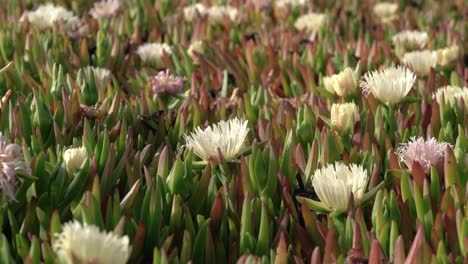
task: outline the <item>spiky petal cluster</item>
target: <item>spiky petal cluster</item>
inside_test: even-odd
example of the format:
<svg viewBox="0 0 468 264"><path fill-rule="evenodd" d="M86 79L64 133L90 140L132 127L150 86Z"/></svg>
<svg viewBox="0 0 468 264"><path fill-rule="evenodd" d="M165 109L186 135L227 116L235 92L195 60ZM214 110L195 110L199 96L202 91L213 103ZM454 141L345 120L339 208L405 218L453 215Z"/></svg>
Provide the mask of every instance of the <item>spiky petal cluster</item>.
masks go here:
<svg viewBox="0 0 468 264"><path fill-rule="evenodd" d="M447 48L441 49L436 50L437 60L438 64L442 66L447 66L452 64L458 59L459 55L459 48L456 44L452 46Z"/></svg>
<svg viewBox="0 0 468 264"><path fill-rule="evenodd" d="M465 109L468 109L468 87L463 87L463 88L456 86L446 86L438 89L435 94L435 97L437 101L440 105L445 105L451 107L453 107L457 105L460 100L463 100L464 105Z"/></svg>
<svg viewBox="0 0 468 264"><path fill-rule="evenodd" d="M390 22L397 17L396 12L398 9L398 4L386 2L381 2L374 5L373 9L373 13L379 18L382 23L386 23Z"/></svg>
<svg viewBox="0 0 468 264"><path fill-rule="evenodd" d="M365 192L367 187L368 177L367 171L362 166L353 164L348 166L340 162L336 162L335 164L330 164L322 168L315 171L312 180L312 184L321 202L331 210L344 211L347 209L351 195L352 193L355 202L359 202Z"/></svg>
<svg viewBox="0 0 468 264"><path fill-rule="evenodd" d="M137 53L143 62L157 62L161 61L165 53L169 55L172 54L172 49L168 44L164 43L146 43L141 45L137 48L136 54Z"/></svg>
<svg viewBox="0 0 468 264"><path fill-rule="evenodd" d="M412 169L413 163L417 161L423 168L426 173L430 172L431 167L436 165L443 160L444 155L446 147L451 145L445 142L440 143L434 138L425 141L423 137L415 138L417 137L412 137L409 142L400 144L402 145L397 149L397 154L399 157L400 161L404 162L409 169Z"/></svg>
<svg viewBox="0 0 468 264"><path fill-rule="evenodd" d="M63 263L88 263L111 264L126 264L131 254L131 248L129 245L129 238L126 236L121 237L111 232L100 231L98 227L93 225L83 224L75 220L75 221L66 223L61 233L56 235L56 239L53 243L53 248Z"/></svg>
<svg viewBox="0 0 468 264"><path fill-rule="evenodd" d="M204 5L200 3L196 3L189 6L185 7L183 11L185 20L188 21L192 21L197 17L202 17L207 14L208 10Z"/></svg>
<svg viewBox="0 0 468 264"><path fill-rule="evenodd" d="M334 93L340 96L344 96L355 92L358 86L358 83L356 79L354 71L348 67L338 74L335 74L331 76L324 77L323 81L325 87L329 92Z"/></svg>
<svg viewBox="0 0 468 264"><path fill-rule="evenodd" d="M87 151L85 147L83 145L82 147L74 148L70 148L66 150L63 154L64 164L65 162L65 167L69 175L72 175L74 171L75 170L80 168L88 157Z"/></svg>
<svg viewBox="0 0 468 264"><path fill-rule="evenodd" d="M80 23L80 19L73 14L73 12L68 10L61 6L56 6L50 3L46 3L48 4L40 5L35 11L28 11L25 16L29 22L37 27L38 29L43 30L47 28L52 28L56 24L63 24L65 31L77 27Z"/></svg>
<svg viewBox="0 0 468 264"><path fill-rule="evenodd" d="M310 13L302 16L297 19L294 25L298 30L306 30L307 32L311 32L319 30L325 23L327 18L328 17L324 14L316 13Z"/></svg>
<svg viewBox="0 0 468 264"><path fill-rule="evenodd" d="M96 19L106 18L110 18L117 15L117 14L123 7L123 3L119 0L102 0L102 1L94 3L94 6L90 11L91 16Z"/></svg>
<svg viewBox="0 0 468 264"><path fill-rule="evenodd" d="M208 16L208 21L212 24L219 24L223 23L225 17L229 19L229 21L233 21L237 18L238 11L237 9L231 6L221 6L215 5L217 6L211 6L208 10L207 12Z"/></svg>
<svg viewBox="0 0 468 264"><path fill-rule="evenodd" d="M169 73L169 69L165 71L161 71L155 76L150 77L150 79L152 86L152 90L154 94L175 94L179 93L183 91L183 88L184 78L177 76L175 76Z"/></svg>
<svg viewBox="0 0 468 264"><path fill-rule="evenodd" d="M15 199L14 193L17 182L16 178L19 173L29 175L31 174L31 170L28 163L25 160L20 146L16 144L12 143L0 133L0 187L5 194L11 199Z"/></svg>
<svg viewBox="0 0 468 264"><path fill-rule="evenodd" d="M416 31L405 30L396 34L392 37L392 41L395 46L402 46L409 45L407 46L411 48L415 48L419 49L422 48L427 44L428 40L428 35L426 32Z"/></svg>
<svg viewBox="0 0 468 264"><path fill-rule="evenodd" d="M194 153L202 159L207 160L210 158L218 160L218 149L221 151L223 158L227 161L234 159L239 153L244 144L245 139L249 131L247 126L249 122L235 118L228 121L222 121L212 126L210 126L203 130L203 129L199 127L195 129L195 132L191 133L189 136L185 135L187 147L193 149Z"/></svg>
<svg viewBox="0 0 468 264"><path fill-rule="evenodd" d="M343 104L333 104L331 108L331 121L333 125L337 126L340 130L345 131L350 131L354 129L355 124L360 118L359 113L357 107L355 103L345 103Z"/></svg>
<svg viewBox="0 0 468 264"><path fill-rule="evenodd" d="M364 93L371 93L383 103L390 105L398 103L409 93L417 77L409 69L399 66L397 67L392 67L384 69L380 72L376 70L376 71L366 73L360 82L360 86L363 90Z"/></svg>
<svg viewBox="0 0 468 264"><path fill-rule="evenodd" d="M419 76L425 76L429 74L431 68L435 68L437 61L437 57L435 52L428 50L424 50L422 51L416 51L407 53L402 57L402 62L410 68Z"/></svg>

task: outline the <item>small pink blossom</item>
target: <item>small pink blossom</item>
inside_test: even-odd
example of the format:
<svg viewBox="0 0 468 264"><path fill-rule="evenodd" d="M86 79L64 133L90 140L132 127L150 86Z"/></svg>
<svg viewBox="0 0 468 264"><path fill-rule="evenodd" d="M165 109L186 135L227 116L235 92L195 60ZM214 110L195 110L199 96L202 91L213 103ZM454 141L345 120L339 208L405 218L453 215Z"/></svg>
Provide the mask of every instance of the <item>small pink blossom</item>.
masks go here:
<svg viewBox="0 0 468 264"><path fill-rule="evenodd" d="M31 174L31 170L28 163L25 160L20 146L12 143L0 133L0 187L5 194L11 199L15 200L15 191L17 183L17 174L21 173L29 175Z"/></svg>
<svg viewBox="0 0 468 264"><path fill-rule="evenodd" d="M183 85L184 79L183 77L175 76L169 73L169 69L165 71L161 71L155 76L150 77L151 82L152 86L152 90L154 94L175 94L179 93L183 91Z"/></svg>
<svg viewBox="0 0 468 264"><path fill-rule="evenodd" d="M110 18L117 15L117 14L123 7L123 3L119 0L103 0L103 1L95 3L93 9L91 9L90 13L92 17L96 19L105 18Z"/></svg>
<svg viewBox="0 0 468 264"><path fill-rule="evenodd" d="M446 147L451 145L445 142L440 143L434 138L425 141L423 137L415 138L417 137L412 137L409 142L400 144L402 145L397 149L397 154L400 160L405 163L408 168L411 169L414 162L417 161L424 169L425 173L429 173L431 166L434 166L440 163L443 159Z"/></svg>

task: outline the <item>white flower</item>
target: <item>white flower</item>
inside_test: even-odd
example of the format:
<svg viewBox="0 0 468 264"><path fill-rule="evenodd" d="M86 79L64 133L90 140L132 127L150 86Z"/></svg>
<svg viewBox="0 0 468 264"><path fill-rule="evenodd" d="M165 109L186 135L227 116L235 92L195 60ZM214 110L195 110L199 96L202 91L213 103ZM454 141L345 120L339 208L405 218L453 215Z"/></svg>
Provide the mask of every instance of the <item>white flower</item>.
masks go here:
<svg viewBox="0 0 468 264"><path fill-rule="evenodd" d="M355 103L345 103L343 104L333 104L331 110L331 121L333 125L337 126L340 130L347 131L353 131L355 124L360 118L359 113L357 107Z"/></svg>
<svg viewBox="0 0 468 264"><path fill-rule="evenodd" d="M399 145L401 145L397 150L397 154L399 157L400 161L404 162L409 169L412 169L412 164L416 161L420 164L426 173L430 172L431 166L434 166L440 163L443 159L446 147L451 145L445 142L439 143L434 137L426 141L421 137L418 138L412 137L408 143L403 143Z"/></svg>
<svg viewBox="0 0 468 264"><path fill-rule="evenodd" d="M437 63L442 66L447 66L453 63L458 59L459 55L459 47L456 45L450 47L436 50L437 59Z"/></svg>
<svg viewBox="0 0 468 264"><path fill-rule="evenodd" d="M366 73L360 82L360 86L365 94L370 92L383 103L390 105L398 103L409 93L417 77L409 69L399 66L397 67L393 67L387 68L380 72L376 71Z"/></svg>
<svg viewBox="0 0 468 264"><path fill-rule="evenodd" d="M353 193L354 200L357 204L359 202L366 190L368 179L367 171L362 166L353 164L347 166L339 161L334 164L330 164L322 168L315 171L312 180L312 184L316 192L318 197L323 204L331 210L344 211L347 209L351 195Z"/></svg>
<svg viewBox="0 0 468 264"><path fill-rule="evenodd" d="M396 12L398 9L398 4L386 2L380 2L382 3L377 3L373 8L373 13L379 18L382 23L386 23L390 22L396 18L397 16Z"/></svg>
<svg viewBox="0 0 468 264"><path fill-rule="evenodd" d="M210 158L218 159L218 147L221 152L225 160L229 161L236 158L244 144L245 139L249 131L247 126L248 122L235 118L228 121L222 121L212 126L210 126L203 130L203 129L199 127L195 129L195 131L188 136L184 135L187 145L187 147L193 149L194 153L202 159L207 160Z"/></svg>
<svg viewBox="0 0 468 264"><path fill-rule="evenodd" d="M195 63L199 63L199 59L195 53L195 52L201 54L203 53L203 45L202 41L198 40L193 42L192 42L187 51L188 55L191 57L193 62Z"/></svg>
<svg viewBox="0 0 468 264"><path fill-rule="evenodd" d="M347 68L338 74L334 74L334 75L323 78L324 86L329 92L338 94L339 96L343 96L354 93L357 89L358 83L355 76L355 72L351 68L347 67Z"/></svg>
<svg viewBox="0 0 468 264"><path fill-rule="evenodd" d="M426 32L405 30L396 34L392 37L392 41L395 46L405 46L406 44L411 48L418 48L418 49L422 48L427 44L428 40L428 35Z"/></svg>
<svg viewBox="0 0 468 264"><path fill-rule="evenodd" d="M28 163L25 160L20 146L16 144L12 143L0 133L0 187L5 194L11 199L15 200L15 190L17 182L17 175L20 174L31 175L31 170Z"/></svg>
<svg viewBox="0 0 468 264"><path fill-rule="evenodd" d="M65 164L66 169L69 175L72 175L75 169L79 169L83 164L88 157L87 151L85 147L83 145L82 147L74 148L70 148L66 150L63 154L63 157Z"/></svg>
<svg viewBox="0 0 468 264"><path fill-rule="evenodd" d="M94 77L97 83L105 83L111 79L112 78L112 74L111 71L105 68L94 67L92 66L88 66L84 68L84 72L88 80L90 78L89 74L92 72L94 73Z"/></svg>
<svg viewBox="0 0 468 264"><path fill-rule="evenodd" d="M446 86L438 89L435 94L435 97L439 105L446 105L450 107L452 107L456 106L461 99L464 101L464 105L465 109L468 109L468 87L463 87L463 88L455 86Z"/></svg>
<svg viewBox="0 0 468 264"><path fill-rule="evenodd" d="M430 69L435 67L437 62L437 57L435 52L428 50L422 51L417 51L406 53L403 57L402 62L414 71L417 75L422 76L429 75Z"/></svg>
<svg viewBox="0 0 468 264"><path fill-rule="evenodd" d="M237 9L231 6L211 6L208 10L208 21L212 24L218 24L223 23L225 17L227 17L230 21L234 21L237 17L238 11Z"/></svg>
<svg viewBox="0 0 468 264"><path fill-rule="evenodd" d="M111 264L126 264L131 254L131 248L129 245L129 238L126 236L121 237L111 232L100 231L98 227L93 225L83 224L75 220L75 221L66 223L63 227L61 234L55 234L57 239L53 243L53 248L63 263L88 263Z"/></svg>
<svg viewBox="0 0 468 264"><path fill-rule="evenodd" d="M67 11L64 7L58 6L49 3L44 5L39 6L35 11L29 11L25 14L29 22L34 25L41 30L48 28L52 28L56 24L61 23L66 31L77 27L80 23L80 19L74 15L72 11Z"/></svg>
<svg viewBox="0 0 468 264"><path fill-rule="evenodd" d="M298 18L295 23L294 26L299 30L304 30L304 29L309 32L313 31L318 30L325 24L327 17L325 14L315 13L309 13Z"/></svg>
<svg viewBox="0 0 468 264"><path fill-rule="evenodd" d="M143 62L158 62L162 60L164 54L168 54L168 55L172 54L172 49L168 44L164 43L146 43L144 44L143 44L138 47L136 52L139 56Z"/></svg>
<svg viewBox="0 0 468 264"><path fill-rule="evenodd" d="M280 8L284 8L288 5L292 6L290 7L302 6L306 5L308 1L306 0L277 0L275 3L276 7Z"/></svg>
<svg viewBox="0 0 468 264"><path fill-rule="evenodd" d="M91 16L95 19L106 18L110 18L116 15L123 7L123 3L119 0L101 0L103 1L94 3L94 6L90 11Z"/></svg>
<svg viewBox="0 0 468 264"><path fill-rule="evenodd" d="M204 5L200 3L195 3L197 4L193 4L184 8L183 13L184 13L184 17L186 20L187 21L192 21L198 16L202 17L203 16L207 14L207 9Z"/></svg>

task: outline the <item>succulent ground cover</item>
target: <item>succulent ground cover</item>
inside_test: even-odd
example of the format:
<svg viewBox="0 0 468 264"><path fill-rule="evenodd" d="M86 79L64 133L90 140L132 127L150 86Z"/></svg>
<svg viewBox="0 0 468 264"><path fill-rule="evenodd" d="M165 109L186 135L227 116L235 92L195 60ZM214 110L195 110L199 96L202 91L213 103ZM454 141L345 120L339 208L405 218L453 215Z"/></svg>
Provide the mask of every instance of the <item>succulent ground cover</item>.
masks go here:
<svg viewBox="0 0 468 264"><path fill-rule="evenodd" d="M468 98L466 58L466 7L462 1L395 1L257 0L237 1L107 0L100 2L85 0L30 1L20 0L0 3L0 256L2 263L402 263L468 263Z"/></svg>

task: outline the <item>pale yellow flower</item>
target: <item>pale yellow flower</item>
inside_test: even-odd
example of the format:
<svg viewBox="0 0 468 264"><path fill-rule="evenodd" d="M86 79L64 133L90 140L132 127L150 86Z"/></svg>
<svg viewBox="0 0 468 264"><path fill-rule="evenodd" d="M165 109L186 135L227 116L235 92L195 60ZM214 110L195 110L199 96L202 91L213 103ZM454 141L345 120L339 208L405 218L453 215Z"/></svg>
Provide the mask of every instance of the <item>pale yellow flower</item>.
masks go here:
<svg viewBox="0 0 468 264"><path fill-rule="evenodd" d="M428 40L428 35L426 32L405 30L396 34L392 37L392 41L395 46L403 46L408 45L409 47L414 49L414 48L418 49L422 48L427 44Z"/></svg>
<svg viewBox="0 0 468 264"><path fill-rule="evenodd" d="M208 16L208 21L212 24L222 24L224 20L225 17L229 19L231 21L235 21L236 18L238 14L238 10L235 8L231 6L212 6L207 10Z"/></svg>
<svg viewBox="0 0 468 264"><path fill-rule="evenodd" d="M185 20L188 21L192 21L197 17L203 17L206 13L207 15L208 10L204 5L200 3L196 3L189 6L185 7L183 11Z"/></svg>
<svg viewBox="0 0 468 264"><path fill-rule="evenodd" d="M235 118L228 121L222 121L212 126L210 126L205 129L199 127L195 129L195 132L191 133L189 136L185 135L186 144L188 148L192 149L196 155L205 160L212 158L217 159L218 155L218 149L220 150L225 160L229 161L235 158L240 153L249 130L247 126L248 122Z"/></svg>
<svg viewBox="0 0 468 264"><path fill-rule="evenodd" d="M138 47L136 52L139 56L143 62L160 62L165 54L169 54L168 55L172 54L172 49L168 44L164 43L147 43L143 44Z"/></svg>
<svg viewBox="0 0 468 264"><path fill-rule="evenodd" d="M359 112L355 103L345 103L343 104L333 104L330 112L331 116L331 121L333 125L337 126L340 130L345 131L353 131L356 122L360 120Z"/></svg>
<svg viewBox="0 0 468 264"><path fill-rule="evenodd" d="M357 90L358 84L357 80L355 76L355 72L349 67L338 74L336 74L329 76L323 78L324 85L327 90L332 93L335 93L340 96L343 96L354 93Z"/></svg>
<svg viewBox="0 0 468 264"><path fill-rule="evenodd" d="M309 13L298 18L295 23L294 26L299 30L306 30L306 31L310 32L318 30L325 24L327 17L325 14L313 13Z"/></svg>
<svg viewBox="0 0 468 264"><path fill-rule="evenodd" d="M70 148L66 150L63 154L63 158L65 163L65 167L69 175L73 174L74 170L78 169L81 167L88 157L87 151L85 147L81 147L75 148Z"/></svg>
<svg viewBox="0 0 468 264"><path fill-rule="evenodd" d="M416 79L415 74L405 67L397 66L399 67L393 67L387 68L382 71L375 71L366 73L360 83L360 85L364 93L371 93L384 104L391 105L398 103L408 95Z"/></svg>
<svg viewBox="0 0 468 264"><path fill-rule="evenodd" d="M352 194L356 203L360 201L367 188L368 176L367 171L362 166L353 164L349 166L337 161L335 164L330 164L315 171L312 180L313 187L320 201L330 210L343 211L347 209L351 195Z"/></svg>
<svg viewBox="0 0 468 264"><path fill-rule="evenodd" d="M111 232L101 231L98 227L93 225L83 224L75 220L75 221L66 223L63 227L61 234L55 234L57 238L53 243L53 248L59 257L61 263L88 263L111 264L126 264L130 256L131 250L128 236L119 237L119 236Z"/></svg>
<svg viewBox="0 0 468 264"><path fill-rule="evenodd" d="M437 57L435 52L428 50L422 51L417 51L406 53L405 54L402 59L402 62L410 68L419 76L425 76L429 74L431 68L435 68L437 61Z"/></svg>
<svg viewBox="0 0 468 264"><path fill-rule="evenodd" d="M192 42L187 51L188 55L191 57L193 62L197 64L199 63L199 59L196 55L195 52L201 54L203 53L203 45L202 41L198 40L193 42Z"/></svg>
<svg viewBox="0 0 468 264"><path fill-rule="evenodd" d="M390 22L396 18L397 16L398 4L386 2L382 2L377 4L373 7L373 13L379 18L382 23L386 23Z"/></svg>
<svg viewBox="0 0 468 264"><path fill-rule="evenodd" d="M452 46L447 48L441 49L436 50L437 59L437 63L442 66L447 66L452 64L458 59L459 55L459 48L456 44Z"/></svg>
<svg viewBox="0 0 468 264"><path fill-rule="evenodd" d="M438 89L434 95L439 105L445 105L450 107L454 107L459 104L457 103L461 100L463 100L463 102L464 108L468 110L468 87L463 87L463 88L456 86L446 86Z"/></svg>
<svg viewBox="0 0 468 264"><path fill-rule="evenodd" d="M67 31L77 27L80 23L80 19L76 16L70 11L61 6L56 6L51 3L46 3L48 4L40 5L35 11L29 11L24 15L30 23L34 25L41 30L54 27L54 25L59 24L63 25L64 29Z"/></svg>

